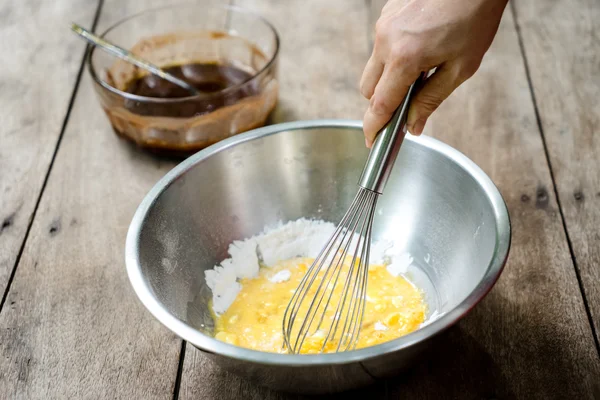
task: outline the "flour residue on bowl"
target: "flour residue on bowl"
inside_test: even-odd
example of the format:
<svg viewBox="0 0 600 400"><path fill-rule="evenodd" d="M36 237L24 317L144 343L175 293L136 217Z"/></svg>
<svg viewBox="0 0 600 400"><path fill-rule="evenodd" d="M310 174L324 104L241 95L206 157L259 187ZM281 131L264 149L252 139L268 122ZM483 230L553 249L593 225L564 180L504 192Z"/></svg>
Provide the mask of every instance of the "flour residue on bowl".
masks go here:
<svg viewBox="0 0 600 400"><path fill-rule="evenodd" d="M206 282L213 294L212 303L213 311L218 315L224 313L234 301L241 288L240 279L253 278L258 276L260 266L271 267L283 261L299 257L316 258L335 230L335 225L330 222L301 218L287 223L280 223L273 227L267 228L261 233L245 240L235 241L229 246L228 252L230 257L212 269L205 271ZM405 273L412 262L412 257L389 241L381 240L373 243L371 247L370 264L385 264L389 273L395 277ZM285 280L286 272L281 275L272 277L276 280ZM359 240L358 234L353 240Z"/></svg>

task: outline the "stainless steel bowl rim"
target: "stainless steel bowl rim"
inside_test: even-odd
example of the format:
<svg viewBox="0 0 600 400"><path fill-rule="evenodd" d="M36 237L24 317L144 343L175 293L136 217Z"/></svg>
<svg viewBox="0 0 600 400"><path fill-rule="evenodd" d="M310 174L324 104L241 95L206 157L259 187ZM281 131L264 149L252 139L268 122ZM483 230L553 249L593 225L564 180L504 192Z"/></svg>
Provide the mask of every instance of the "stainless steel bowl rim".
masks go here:
<svg viewBox="0 0 600 400"><path fill-rule="evenodd" d="M217 143L200 151L179 164L158 181L142 201L135 213L127 233L125 253L127 271L132 286L139 299L155 318L180 337L202 350L236 359L264 364L296 366L343 364L362 361L412 346L440 333L454 324L468 313L491 289L499 277L506 262L510 246L511 230L509 215L506 205L499 191L492 181L478 166L459 151L431 137L423 135L416 137L408 134L405 140L410 140L448 157L467 171L483 188L492 206L497 227L496 243L492 259L482 279L473 291L456 307L429 324L403 337L375 346L341 353L310 355L295 355L270 353L242 348L219 341L202 333L179 319L171 313L156 299L149 284L142 274L138 252L138 245L142 224L156 199L175 181L199 163L217 153L245 142L290 130L321 128L348 128L362 130L362 122L353 120L306 120L271 125L237 135Z"/></svg>

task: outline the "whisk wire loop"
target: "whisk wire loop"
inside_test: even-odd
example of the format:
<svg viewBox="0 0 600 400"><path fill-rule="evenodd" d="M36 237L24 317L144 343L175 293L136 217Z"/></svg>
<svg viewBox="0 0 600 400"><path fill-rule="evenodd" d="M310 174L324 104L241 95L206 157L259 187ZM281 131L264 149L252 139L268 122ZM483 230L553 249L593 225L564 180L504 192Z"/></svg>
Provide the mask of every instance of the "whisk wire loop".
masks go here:
<svg viewBox="0 0 600 400"><path fill-rule="evenodd" d="M325 352L328 344L333 343L335 352L355 348L364 314L372 220L378 196L375 192L361 188L327 244L319 254L301 281L284 313L283 326L284 345L291 353L299 353L310 334L325 336L319 352ZM342 294L336 296L333 289L343 282ZM328 329L323 329L326 316L332 316ZM343 276L344 265L348 267L347 276ZM300 327L296 331L295 325L298 318Z"/></svg>
<svg viewBox="0 0 600 400"><path fill-rule="evenodd" d="M350 313L351 309L362 302L362 298L356 297L356 288L359 287L359 282L365 270L368 270L368 260L358 257L359 249L364 248L366 244L362 239L369 224L369 207L363 207L360 211L360 218L362 220L362 224L358 238L355 236L353 231L349 243L354 239L356 243L345 284L342 290L343 296L342 300L339 302L334 316L333 329L329 331L321 351L323 351L327 342L330 338L335 339L340 319L345 321L341 332L342 332L336 351L340 351L340 348L347 349L352 342L352 336L347 336L355 329L351 329L357 322ZM365 204L371 204L372 198L377 195L372 192L366 191ZM348 288L353 280L354 284L346 313L344 314L347 299L349 292ZM346 253L347 247L344 252L344 258ZM356 267L357 273L354 273ZM362 218L364 213L365 219Z"/></svg>
<svg viewBox="0 0 600 400"><path fill-rule="evenodd" d="M336 351L345 350L343 351L355 349L358 342L358 338L364 317L364 312L366 304L366 293L368 277L368 271L370 256L370 249L372 222L378 196L376 193L371 192L373 204L366 220L364 235L361 231L361 237L364 237L362 244L361 254L358 260L360 264L352 294L350 298L353 303L352 312L350 315L350 306L348 312L349 318L346 319L346 323L351 323L347 331L345 325L342 332L349 332L344 335L345 344L343 347L341 340ZM358 252L358 245L354 255L355 259Z"/></svg>
<svg viewBox="0 0 600 400"><path fill-rule="evenodd" d="M353 278L353 274L356 263L356 252L354 252L348 273L346 277L342 291L343 297L341 301L337 303L337 306L333 318L332 327L328 332L321 349L323 351L330 338L333 339L336 337L339 321L343 319L347 296L348 296L348 288ZM338 260L338 264L344 264L348 249L352 246L352 241L355 236L356 229L366 210L364 204L368 201L367 196L364 197L354 225L342 252ZM334 292L333 288L337 285L341 270L340 267L333 286L330 291L326 307L330 304ZM338 343L338 350L343 341L344 337L343 332L345 331L348 320L347 319L342 330L342 336ZM360 240L356 240L356 247L360 246ZM363 219L361 230L363 229L365 221ZM322 320L326 314L322 313ZM343 245L344 241L341 242L340 247ZM316 330L320 329L319 325Z"/></svg>
<svg viewBox="0 0 600 400"><path fill-rule="evenodd" d="M328 344L337 341L336 352L356 348L365 312L372 225L378 196L383 192L406 132L406 121L410 100L416 88L427 77L427 72L423 72L409 88L405 97L388 122L378 133L359 180L359 190L348 210L327 244L319 254L303 278L285 310L282 327L284 346L292 353L300 353L309 334L317 339L324 338L319 352L329 351ZM341 299L335 299L334 292L345 264L349 267L341 292ZM330 328L323 332L322 326L326 318L331 318ZM302 322L296 333L294 327L299 318ZM349 266L347 260L351 248L354 248ZM315 318L320 312L316 329L313 329ZM307 305L306 314L302 316L303 304ZM332 300L337 301L337 305L331 307ZM307 299L313 290L315 295ZM310 350L314 352L314 343ZM334 308L333 316L329 315ZM318 286L314 285L318 279Z"/></svg>
<svg viewBox="0 0 600 400"><path fill-rule="evenodd" d="M283 327L284 345L293 352L297 344L297 340L293 347L289 338L303 298L300 294L305 294L316 278L320 269L318 266L318 260L327 259L337 239L343 231L337 228L329 240L327 246L323 248L301 281L285 311L283 321ZM360 196L357 195L342 219L340 226L344 225L350 217L355 206L360 200ZM305 327L306 321L304 319L300 332Z"/></svg>

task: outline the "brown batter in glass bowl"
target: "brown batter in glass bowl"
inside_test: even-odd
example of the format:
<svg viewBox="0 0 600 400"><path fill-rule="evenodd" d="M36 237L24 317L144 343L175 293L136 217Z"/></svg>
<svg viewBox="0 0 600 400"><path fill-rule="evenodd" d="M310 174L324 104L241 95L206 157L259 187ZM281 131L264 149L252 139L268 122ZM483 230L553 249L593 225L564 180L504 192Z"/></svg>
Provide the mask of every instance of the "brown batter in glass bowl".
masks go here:
<svg viewBox="0 0 600 400"><path fill-rule="evenodd" d="M92 50L88 62L96 91L113 128L117 134L142 146L162 153L187 155L228 137L262 126L277 103L278 87L276 75L279 40L274 28L261 17L235 7L219 6L181 5L150 10L123 20L105 32L102 36L126 48L196 87L202 95L191 96L184 90L139 68L96 49Z"/></svg>

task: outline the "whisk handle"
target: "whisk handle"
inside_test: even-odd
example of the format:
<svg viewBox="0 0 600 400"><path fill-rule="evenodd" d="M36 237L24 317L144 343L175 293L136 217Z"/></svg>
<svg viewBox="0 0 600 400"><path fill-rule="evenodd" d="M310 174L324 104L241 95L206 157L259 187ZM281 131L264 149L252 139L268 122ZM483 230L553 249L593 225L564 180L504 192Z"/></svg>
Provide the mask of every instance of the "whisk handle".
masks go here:
<svg viewBox="0 0 600 400"><path fill-rule="evenodd" d="M419 77L409 88L405 97L389 121L378 133L373 145L359 181L359 185L364 188L382 194L386 184L406 133L406 120L411 99L417 86L424 80L427 74L424 71Z"/></svg>

